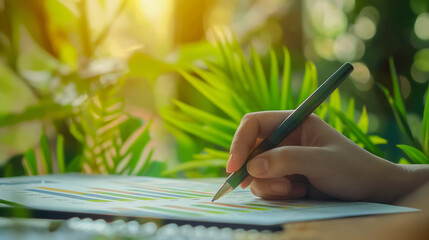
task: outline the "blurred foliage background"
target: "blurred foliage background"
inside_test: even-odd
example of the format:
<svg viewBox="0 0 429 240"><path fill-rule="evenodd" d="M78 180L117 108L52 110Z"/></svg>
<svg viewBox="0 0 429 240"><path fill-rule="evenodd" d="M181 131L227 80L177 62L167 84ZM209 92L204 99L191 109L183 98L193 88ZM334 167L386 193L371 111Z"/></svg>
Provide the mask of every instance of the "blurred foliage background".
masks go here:
<svg viewBox="0 0 429 240"><path fill-rule="evenodd" d="M415 163L429 162L429 113L427 99L429 72L429 2L425 0L395 1L314 0L35 0L0 0L0 175L5 176L70 172L132 174L158 176L223 176L229 141L241 116L249 111L295 108L300 98L324 80L345 61L351 61L356 68L349 80L342 85L336 98L319 111L338 130L367 149L390 160ZM217 90L226 87L239 96L248 89L230 86L247 64L255 72L244 75L268 83L279 81L269 87L271 94L288 79L290 83L290 96L296 103L287 105L263 104L237 107L232 118L219 106L224 102L208 98L199 86L214 78L223 78ZM203 133L211 128L217 131L210 140L174 124L178 122L191 123L198 120Z"/></svg>

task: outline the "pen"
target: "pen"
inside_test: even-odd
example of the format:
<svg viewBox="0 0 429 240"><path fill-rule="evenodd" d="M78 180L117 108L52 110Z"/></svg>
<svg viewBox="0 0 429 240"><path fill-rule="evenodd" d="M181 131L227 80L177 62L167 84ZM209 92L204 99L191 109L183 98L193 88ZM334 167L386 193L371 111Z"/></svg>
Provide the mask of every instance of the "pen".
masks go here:
<svg viewBox="0 0 429 240"><path fill-rule="evenodd" d="M353 65L348 62L344 64L334 73L318 88L295 110L271 133L271 135L264 139L258 146L249 156L241 168L231 174L220 188L211 201L213 202L233 190L248 177L247 166L248 161L258 155L275 147L297 127L345 80L353 70Z"/></svg>

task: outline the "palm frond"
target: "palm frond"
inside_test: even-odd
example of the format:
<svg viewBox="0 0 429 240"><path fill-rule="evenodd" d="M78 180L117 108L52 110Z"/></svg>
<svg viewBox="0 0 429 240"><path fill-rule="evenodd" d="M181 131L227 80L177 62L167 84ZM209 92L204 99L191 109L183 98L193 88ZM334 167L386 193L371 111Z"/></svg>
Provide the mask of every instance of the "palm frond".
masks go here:
<svg viewBox="0 0 429 240"><path fill-rule="evenodd" d="M262 59L254 49L250 46L250 56L246 59L246 55L235 39L228 41L222 39L217 44L219 60L215 62L206 60L206 67L178 71L183 78L223 113L222 114L193 106L192 103L184 103L178 100L173 100L176 109L163 109L160 113L166 122L177 129L193 136L200 140L205 140L205 151L195 154L192 160L186 159L184 163L169 170L164 174L171 175L181 171L192 171L196 168L204 168L212 166L223 167L228 157L228 152L234 133L240 122L243 115L250 112L270 110L279 110L294 109L303 101L318 87L317 72L313 63L309 62L305 63L305 71L300 90L297 94L298 98L294 101L292 95L292 88L290 54L286 47L282 49L283 57L281 62L277 57L277 52L273 49L269 50L268 71L264 70ZM330 117L329 123L341 132L348 132L350 136L375 154L380 154L379 150L366 134L368 127L368 120L365 107L358 123L354 123L354 101L350 100L348 107L348 114L343 114L341 108L341 98L338 90L331 97L329 104L323 104L314 112L324 118ZM329 108L335 108L336 112L332 113ZM339 117L337 112L342 113Z"/></svg>
<svg viewBox="0 0 429 240"><path fill-rule="evenodd" d="M113 97L115 90L111 90L113 93L108 89L94 96L88 104L86 110L81 112L80 116L71 122L71 132L75 137L83 145L82 162L84 171L91 173L126 174L133 175L143 171L150 163L152 153L147 153L151 156L143 156L142 154L150 140L149 130L151 123L150 121L144 128L142 120L131 117L123 111L124 104L122 98Z"/></svg>

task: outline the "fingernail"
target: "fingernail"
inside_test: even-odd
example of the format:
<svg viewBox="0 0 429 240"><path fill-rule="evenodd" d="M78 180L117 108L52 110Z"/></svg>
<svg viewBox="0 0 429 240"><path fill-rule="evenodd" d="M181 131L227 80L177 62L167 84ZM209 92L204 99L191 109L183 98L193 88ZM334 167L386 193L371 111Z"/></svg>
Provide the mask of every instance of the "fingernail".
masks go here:
<svg viewBox="0 0 429 240"><path fill-rule="evenodd" d="M231 153L227 162L226 171L227 173L231 173L232 171L231 167L234 156L232 153Z"/></svg>
<svg viewBox="0 0 429 240"><path fill-rule="evenodd" d="M260 176L265 174L268 173L269 169L269 163L268 159L261 158L259 159L255 159L249 162L248 170L251 174L252 175Z"/></svg>
<svg viewBox="0 0 429 240"><path fill-rule="evenodd" d="M286 184L282 182L275 182L270 185L270 188L272 192L277 194L282 195L286 194L287 192Z"/></svg>

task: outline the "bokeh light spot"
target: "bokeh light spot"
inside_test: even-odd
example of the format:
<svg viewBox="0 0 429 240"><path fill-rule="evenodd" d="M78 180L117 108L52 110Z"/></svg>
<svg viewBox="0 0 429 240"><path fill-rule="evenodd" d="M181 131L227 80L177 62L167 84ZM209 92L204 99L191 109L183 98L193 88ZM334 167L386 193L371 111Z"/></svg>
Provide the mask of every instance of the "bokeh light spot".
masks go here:
<svg viewBox="0 0 429 240"><path fill-rule="evenodd" d="M429 13L421 13L417 18L414 27L415 34L421 39L424 40L429 40Z"/></svg>
<svg viewBox="0 0 429 240"><path fill-rule="evenodd" d="M356 59L362 56L365 50L365 46L364 46L363 42L354 35L352 34L346 33L337 37L334 43L333 49L335 57L339 60L342 61L351 61Z"/></svg>
<svg viewBox="0 0 429 240"><path fill-rule="evenodd" d="M355 6L355 0L342 0L343 2L343 9L345 12L349 12L353 10Z"/></svg>
<svg viewBox="0 0 429 240"><path fill-rule="evenodd" d="M369 18L364 16L360 17L359 17L356 22L354 28L354 30L357 36L359 36L361 39L368 40L374 37L374 36L376 32L376 26L374 22Z"/></svg>
<svg viewBox="0 0 429 240"><path fill-rule="evenodd" d="M369 70L367 66L363 63L359 62L355 62L354 64L353 62L354 70L350 76L356 88L362 91L366 91L370 90L373 85L373 81Z"/></svg>
<svg viewBox="0 0 429 240"><path fill-rule="evenodd" d="M370 19L376 24L378 23L380 17L380 13L379 12L376 8L371 6L367 6L362 9L359 15L359 17L366 17Z"/></svg>
<svg viewBox="0 0 429 240"><path fill-rule="evenodd" d="M414 57L414 63L417 70L425 72L429 72L429 48L424 48L426 49L422 49L417 52Z"/></svg>
<svg viewBox="0 0 429 240"><path fill-rule="evenodd" d="M319 37L319 38L314 39L314 49L317 54L318 55L323 58L328 60L332 60L335 59L333 53L333 47L334 43L333 39L329 38L323 38Z"/></svg>
<svg viewBox="0 0 429 240"><path fill-rule="evenodd" d="M343 32L344 32L347 27L347 18L343 12L340 6L337 5L330 1L324 0L317 0L313 1L307 1L313 4L308 4L310 15L310 17L315 28L321 35L330 37L334 37Z"/></svg>
<svg viewBox="0 0 429 240"><path fill-rule="evenodd" d="M410 71L411 75L414 80L415 81L419 83L426 83L429 79L429 72L423 72L417 69L415 61L412 66Z"/></svg>
<svg viewBox="0 0 429 240"><path fill-rule="evenodd" d="M408 98L411 92L411 88L409 80L404 76L400 75L402 76L399 76L399 81L402 95L404 98Z"/></svg>

